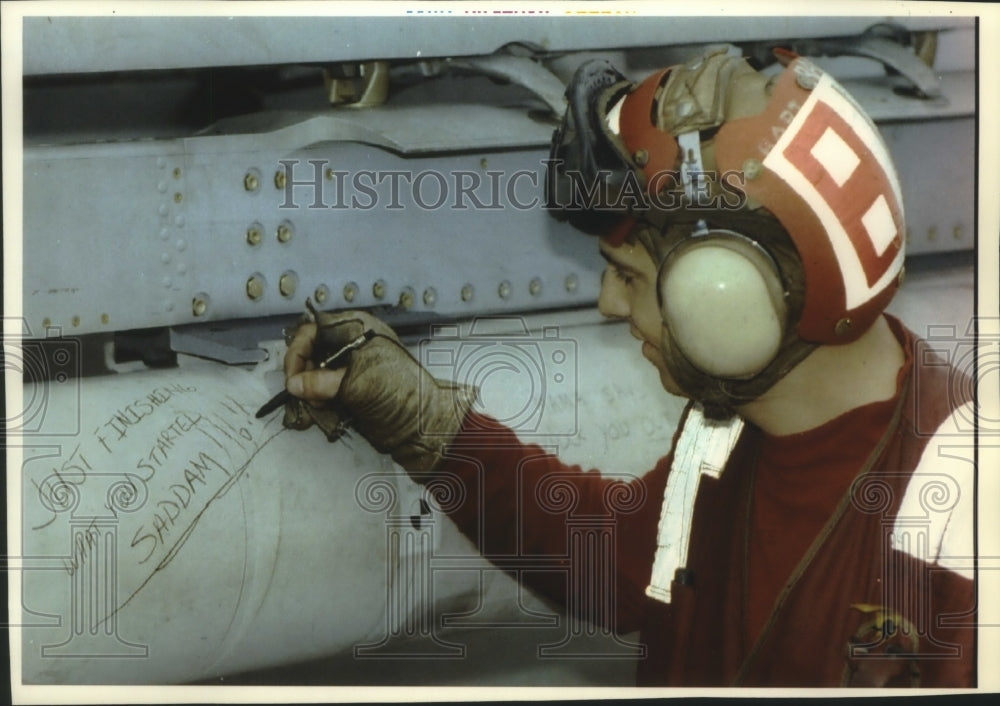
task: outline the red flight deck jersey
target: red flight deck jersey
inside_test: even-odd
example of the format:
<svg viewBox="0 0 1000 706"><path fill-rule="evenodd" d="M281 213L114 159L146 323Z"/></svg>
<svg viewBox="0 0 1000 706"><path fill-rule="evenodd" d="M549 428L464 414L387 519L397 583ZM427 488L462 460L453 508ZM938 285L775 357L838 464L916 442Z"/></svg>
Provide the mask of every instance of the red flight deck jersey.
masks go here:
<svg viewBox="0 0 1000 706"><path fill-rule="evenodd" d="M862 406L805 433L775 438L748 424L719 479L702 478L695 506L686 570L673 581L670 605L647 596L661 506L672 456L665 456L646 476L625 481L564 464L540 446L521 443L513 432L486 416L471 413L435 475L462 484L461 499L445 508L464 533L498 566L517 566L522 582L616 636L639 630L638 684L646 686L761 686L786 687L877 686L968 687L975 685L975 590L972 532L974 482L967 402L968 380L890 316L886 317L906 353L894 399Z"/></svg>

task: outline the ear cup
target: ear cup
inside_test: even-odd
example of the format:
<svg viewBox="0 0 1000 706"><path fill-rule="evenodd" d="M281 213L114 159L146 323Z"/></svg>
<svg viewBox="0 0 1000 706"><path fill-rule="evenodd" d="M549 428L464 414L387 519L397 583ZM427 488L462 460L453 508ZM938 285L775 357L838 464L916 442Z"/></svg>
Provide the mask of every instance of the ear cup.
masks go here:
<svg viewBox="0 0 1000 706"><path fill-rule="evenodd" d="M673 345L694 367L712 377L731 379L748 379L761 371L777 356L784 336L788 312L779 271L772 258L756 242L734 232L718 230L687 239L674 248L663 261L658 272L658 292L661 314L666 331Z"/></svg>

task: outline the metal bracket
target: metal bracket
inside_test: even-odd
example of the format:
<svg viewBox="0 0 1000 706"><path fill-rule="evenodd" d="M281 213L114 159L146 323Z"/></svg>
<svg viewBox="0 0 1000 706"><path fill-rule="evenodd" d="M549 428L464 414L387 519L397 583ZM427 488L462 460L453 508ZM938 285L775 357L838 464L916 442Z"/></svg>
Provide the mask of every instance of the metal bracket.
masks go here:
<svg viewBox="0 0 1000 706"><path fill-rule="evenodd" d="M269 332L272 338L274 330L281 330L273 325L247 326L244 321L240 326L223 327L219 326L208 327L200 325L188 325L169 328L169 344L172 351L217 361L231 365L259 363L267 359L267 352L258 346L257 341L264 340Z"/></svg>
<svg viewBox="0 0 1000 706"><path fill-rule="evenodd" d="M930 65L923 60L920 56L898 42L876 33L877 25L859 36L817 40L805 40L795 43L794 48L796 52L804 55L857 56L878 60L891 73L900 75L911 84L919 98L936 98L941 96L940 81Z"/></svg>
<svg viewBox="0 0 1000 706"><path fill-rule="evenodd" d="M351 107L362 108L383 104L387 98L389 82L389 61L373 61L356 64L340 64L336 68L324 69L323 73L325 88L331 105L346 105Z"/></svg>

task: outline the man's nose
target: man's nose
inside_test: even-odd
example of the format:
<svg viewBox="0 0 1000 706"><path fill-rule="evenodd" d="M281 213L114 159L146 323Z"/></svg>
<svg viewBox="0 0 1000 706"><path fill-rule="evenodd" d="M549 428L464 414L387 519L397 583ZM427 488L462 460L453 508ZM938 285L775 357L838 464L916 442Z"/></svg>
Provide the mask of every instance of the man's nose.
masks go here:
<svg viewBox="0 0 1000 706"><path fill-rule="evenodd" d="M611 318L627 318L630 312L628 303L621 290L621 285L615 277L609 275L609 270L605 269L601 277L601 286L598 301L598 310L603 316Z"/></svg>

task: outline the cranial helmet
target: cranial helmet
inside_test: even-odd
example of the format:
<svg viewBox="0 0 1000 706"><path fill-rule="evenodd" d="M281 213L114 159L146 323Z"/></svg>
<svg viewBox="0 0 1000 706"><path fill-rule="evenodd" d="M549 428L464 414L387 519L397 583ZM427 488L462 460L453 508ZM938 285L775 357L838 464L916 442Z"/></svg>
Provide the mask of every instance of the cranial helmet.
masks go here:
<svg viewBox="0 0 1000 706"><path fill-rule="evenodd" d="M734 406L758 397L819 345L852 342L873 324L895 293L902 274L905 229L899 184L888 152L873 122L836 81L804 58L778 52L784 71L769 79L730 51L719 50L653 74L637 85L629 81L604 60L582 64L567 89L567 115L553 137L546 188L548 208L577 227L617 245L631 237L642 243L657 264L657 288L662 318L662 352L672 375L686 393L703 403L709 416L727 416Z"/></svg>

